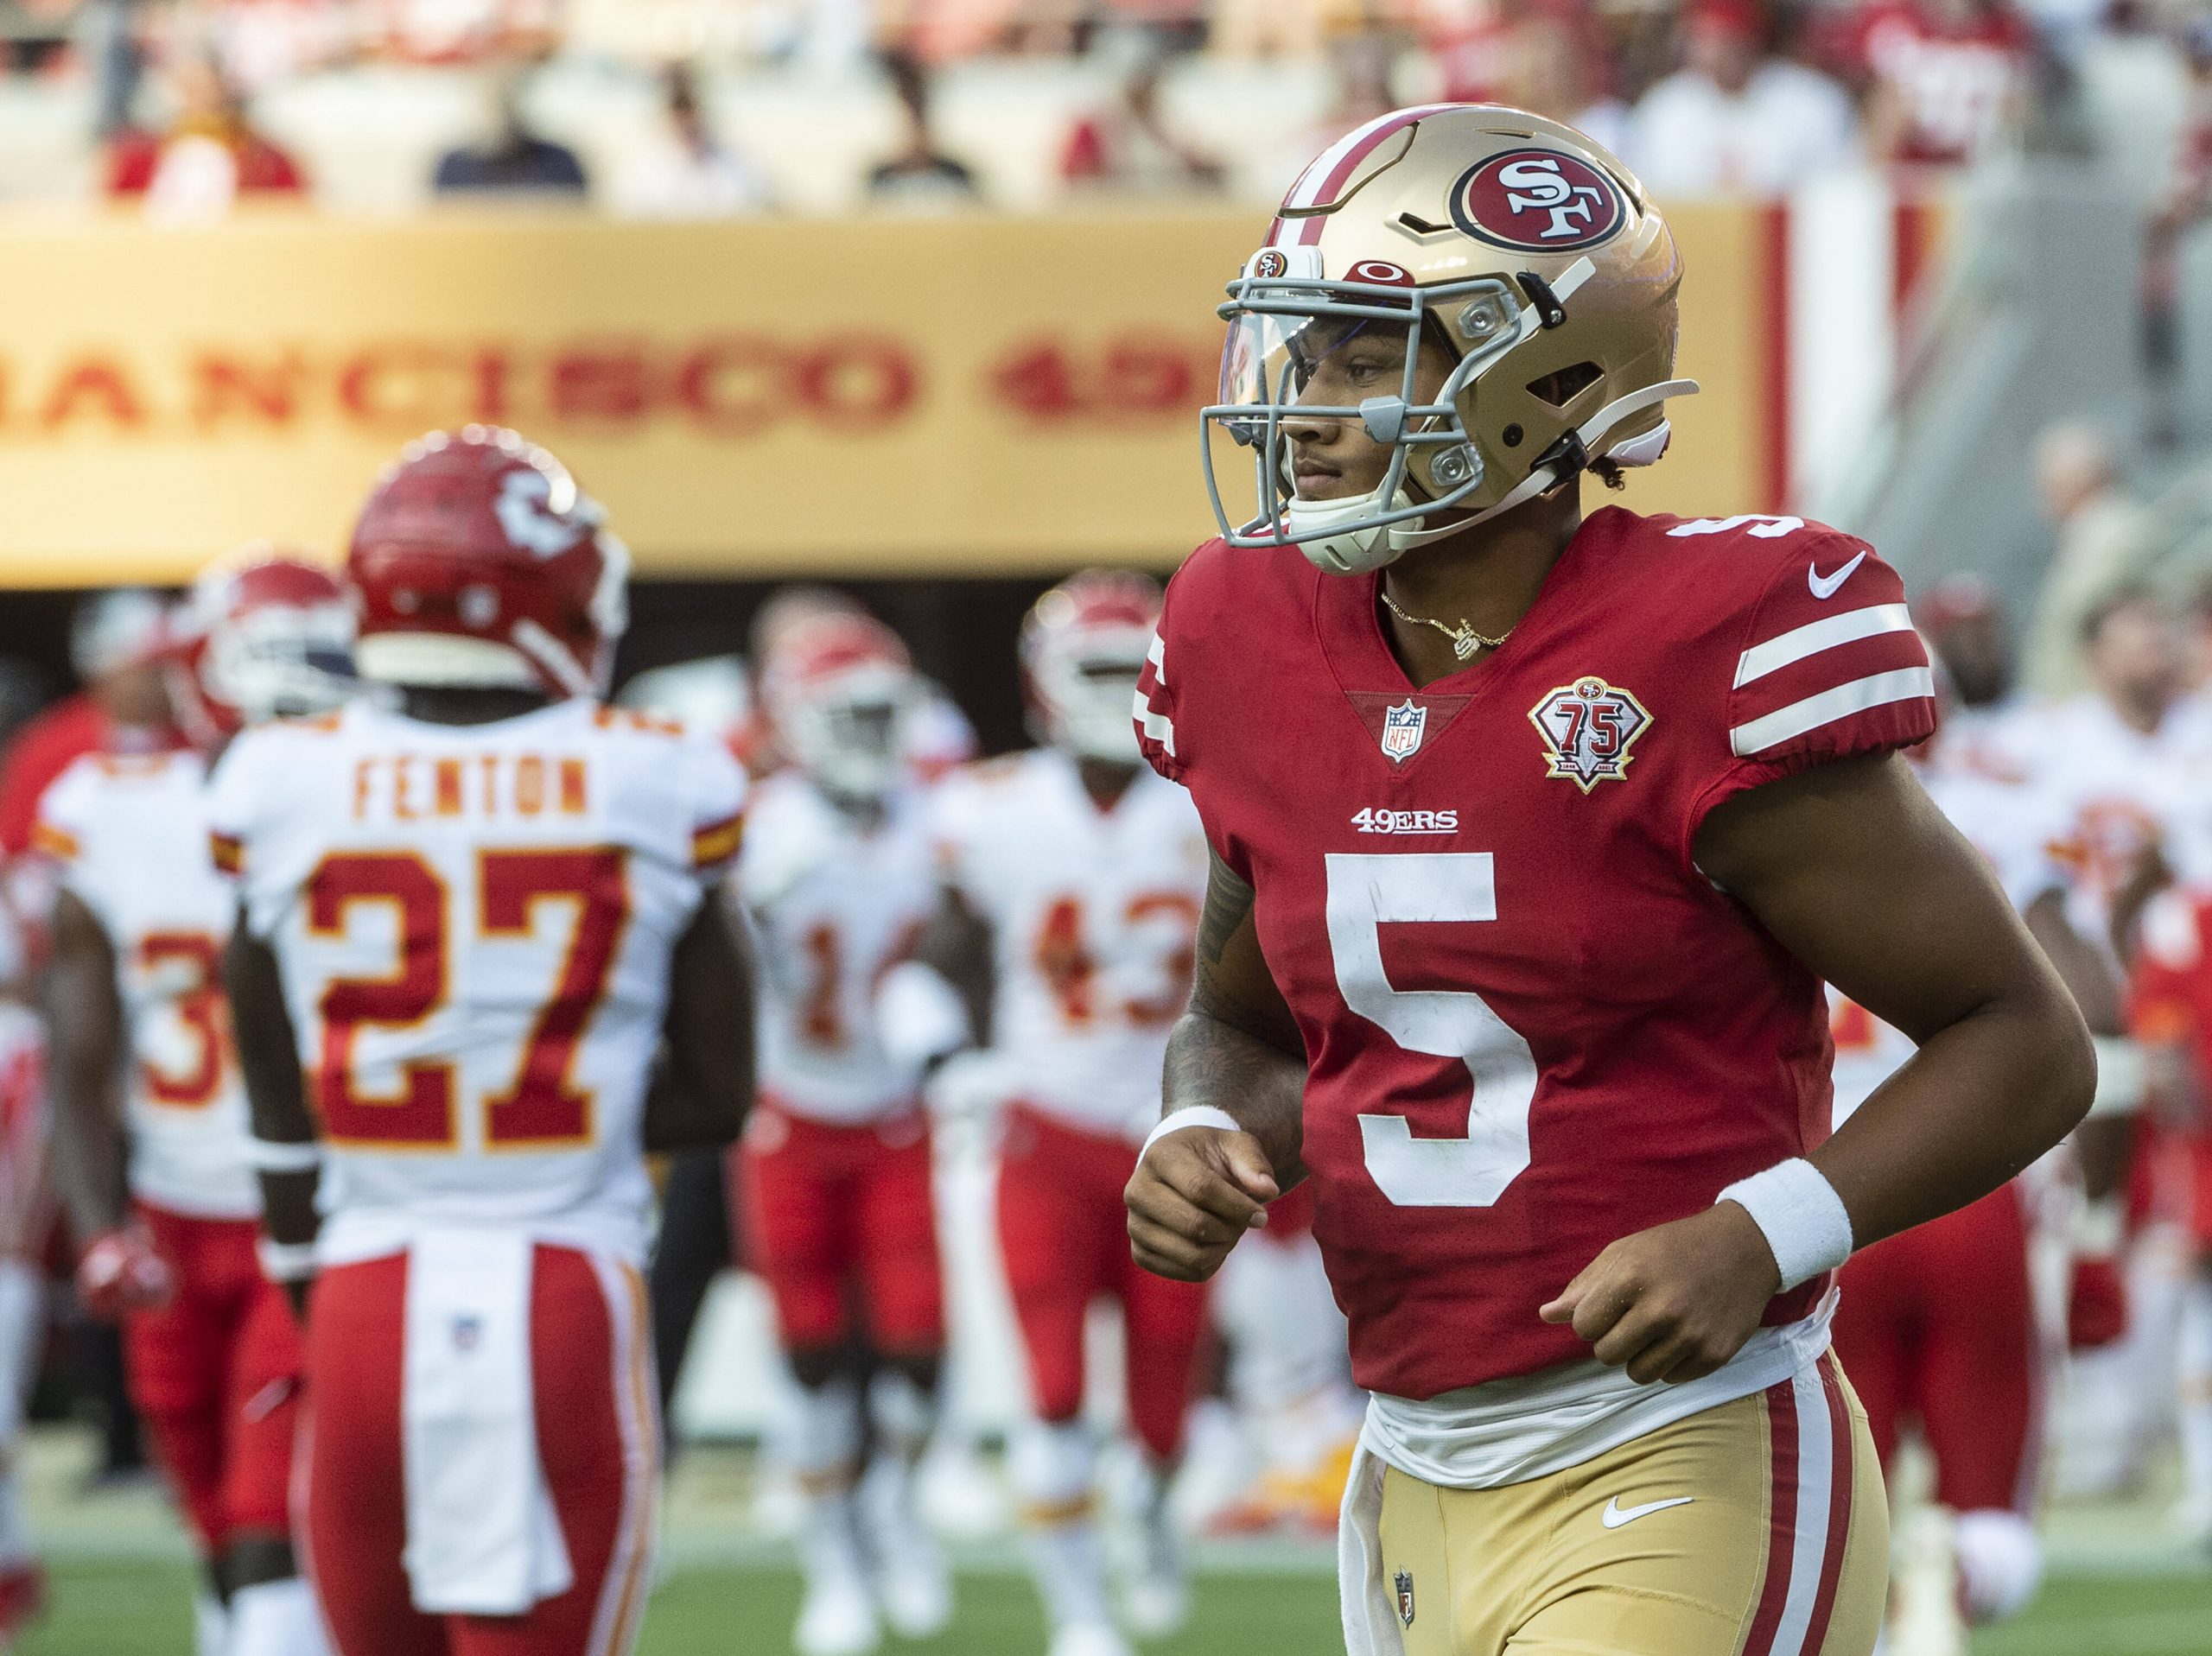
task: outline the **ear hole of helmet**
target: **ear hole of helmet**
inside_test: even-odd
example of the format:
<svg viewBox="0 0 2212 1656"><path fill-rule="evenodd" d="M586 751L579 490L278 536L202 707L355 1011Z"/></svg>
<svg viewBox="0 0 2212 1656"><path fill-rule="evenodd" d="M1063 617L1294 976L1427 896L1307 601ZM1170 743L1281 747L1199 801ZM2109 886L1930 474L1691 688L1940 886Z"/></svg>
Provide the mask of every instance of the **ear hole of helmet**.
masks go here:
<svg viewBox="0 0 2212 1656"><path fill-rule="evenodd" d="M1586 360L1554 371L1527 383L1526 390L1538 400L1554 409L1563 410L1603 377L1603 371L1597 363Z"/></svg>

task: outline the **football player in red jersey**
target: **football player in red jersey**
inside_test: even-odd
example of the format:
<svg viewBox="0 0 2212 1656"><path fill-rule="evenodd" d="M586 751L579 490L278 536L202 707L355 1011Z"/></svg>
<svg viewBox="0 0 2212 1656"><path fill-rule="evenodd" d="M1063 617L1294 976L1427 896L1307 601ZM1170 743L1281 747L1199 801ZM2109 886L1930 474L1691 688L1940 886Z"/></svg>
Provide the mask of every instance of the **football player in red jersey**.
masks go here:
<svg viewBox="0 0 2212 1656"><path fill-rule="evenodd" d="M472 427L414 443L373 490L356 524L346 570L360 615L359 669L379 688L327 719L263 726L232 745L215 778L212 843L239 898L226 970L263 1173L268 1270L302 1288L312 1399L296 1507L308 1574L342 1656L623 1656L633 1645L650 1572L659 1444L641 1272L652 1193L644 1152L728 1144L750 1098L753 1013L749 961L722 885L739 844L745 779L722 744L600 702L625 613L626 552L557 460L510 432Z"/></svg>
<svg viewBox="0 0 2212 1656"><path fill-rule="evenodd" d="M44 999L51 1034L57 1178L83 1249L77 1282L90 1310L123 1323L132 1397L150 1427L158 1456L204 1552L212 1595L202 1609L203 1640L230 1656L297 1656L327 1648L291 1548L288 1500L302 1360L296 1328L281 1291L264 1278L255 1253L259 1202L246 1107L218 974L232 899L207 857L209 766L243 723L329 709L350 693L353 617L335 578L313 565L255 549L213 568L196 585L172 663L170 697L197 745L194 752L79 758L42 796L33 842L59 871Z"/></svg>
<svg viewBox="0 0 2212 1656"><path fill-rule="evenodd" d="M1166 1103L1127 1195L1135 1256L1164 1275L1204 1279L1278 1190L1311 1175L1322 1246L1371 1405L1347 1497L1340 1551L1348 1650L1448 1656L1569 1651L1637 1656L1863 1656L1875 1642L1885 1582L1885 1517L1870 1434L1827 1349L1828 1275L1853 1249L1981 1196L2060 1139L2088 1106L2094 1067L2080 1016L1977 856L1930 806L1897 753L1933 727L1932 680L1895 574L1854 539L1790 517L1683 520L1583 508L1579 478L1656 460L1666 445L1681 263L1669 231L1618 161L1573 130L1516 110L1432 105L1378 118L1332 146L1298 181L1229 304L1224 398L1205 417L1256 449L1261 511L1192 555L1173 581L1137 710L1148 757L1192 790L1215 857L1192 1000L1168 1048ZM1823 978L1914 1037L1918 1052L1832 1139Z"/></svg>

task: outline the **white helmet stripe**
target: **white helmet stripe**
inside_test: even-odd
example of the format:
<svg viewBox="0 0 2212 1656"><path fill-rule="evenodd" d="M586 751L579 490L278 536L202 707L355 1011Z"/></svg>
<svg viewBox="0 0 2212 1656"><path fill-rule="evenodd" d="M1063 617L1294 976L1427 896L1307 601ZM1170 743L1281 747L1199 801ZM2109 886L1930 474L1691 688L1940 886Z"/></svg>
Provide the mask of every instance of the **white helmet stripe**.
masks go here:
<svg viewBox="0 0 2212 1656"><path fill-rule="evenodd" d="M1429 115L1459 106L1452 105L1432 105L1396 111L1371 120L1338 140L1308 166L1284 200L1285 208L1312 208L1330 203L1361 162L1387 138ZM1323 219L1318 217L1295 220L1276 219L1269 238L1269 245L1289 241L1308 244L1319 240Z"/></svg>

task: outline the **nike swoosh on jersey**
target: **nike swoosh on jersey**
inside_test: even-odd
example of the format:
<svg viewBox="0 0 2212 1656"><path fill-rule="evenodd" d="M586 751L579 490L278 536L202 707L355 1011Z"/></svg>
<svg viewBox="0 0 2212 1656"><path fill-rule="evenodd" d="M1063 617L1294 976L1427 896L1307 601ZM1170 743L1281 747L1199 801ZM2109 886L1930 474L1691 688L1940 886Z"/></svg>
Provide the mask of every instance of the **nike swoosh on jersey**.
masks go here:
<svg viewBox="0 0 2212 1656"><path fill-rule="evenodd" d="M1607 1506L1601 1514L1601 1523L1608 1529L1616 1529L1654 1512L1692 1503L1694 1497L1681 1497L1662 1500L1624 1509L1619 1507L1617 1496L1609 1500Z"/></svg>
<svg viewBox="0 0 2212 1656"><path fill-rule="evenodd" d="M1832 575L1823 577L1819 572L1816 565L1808 565L1808 587L1815 599L1825 600L1832 596L1857 568L1868 554L1863 549Z"/></svg>

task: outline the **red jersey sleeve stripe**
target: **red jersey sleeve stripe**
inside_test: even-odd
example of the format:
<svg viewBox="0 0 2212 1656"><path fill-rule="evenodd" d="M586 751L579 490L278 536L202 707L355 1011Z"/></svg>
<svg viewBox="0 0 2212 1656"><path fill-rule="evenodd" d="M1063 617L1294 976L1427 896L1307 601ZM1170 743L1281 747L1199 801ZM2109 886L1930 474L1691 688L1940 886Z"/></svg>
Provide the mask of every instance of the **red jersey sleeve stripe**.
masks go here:
<svg viewBox="0 0 2212 1656"><path fill-rule="evenodd" d="M1844 682L1731 728L1731 750L1737 758L1752 758L1810 732L1880 706L1921 698L1932 698L1936 690L1931 669L1923 666L1890 670Z"/></svg>
<svg viewBox="0 0 2212 1656"><path fill-rule="evenodd" d="M1847 611L1799 626L1741 652L1734 684L1738 688L1779 669L1826 650L1886 633L1912 631L1913 624L1906 604L1892 603Z"/></svg>

